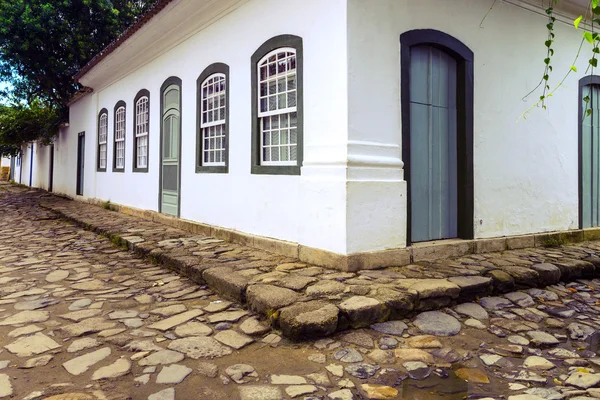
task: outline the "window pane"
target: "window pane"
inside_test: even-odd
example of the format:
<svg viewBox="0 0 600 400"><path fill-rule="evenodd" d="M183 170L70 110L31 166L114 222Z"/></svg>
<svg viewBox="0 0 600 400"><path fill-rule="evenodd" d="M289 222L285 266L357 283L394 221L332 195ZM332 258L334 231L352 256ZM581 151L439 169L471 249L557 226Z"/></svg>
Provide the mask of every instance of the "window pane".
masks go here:
<svg viewBox="0 0 600 400"><path fill-rule="evenodd" d="M282 146L284 147L280 147L280 155L281 153L280 161L289 161L289 155L288 146Z"/></svg>
<svg viewBox="0 0 600 400"><path fill-rule="evenodd" d="M288 130L282 130L280 134L280 140L281 144L288 144L289 142L289 135Z"/></svg>
<svg viewBox="0 0 600 400"><path fill-rule="evenodd" d="M288 107L295 107L296 105L296 93L295 91L293 92L289 92L287 95Z"/></svg>
<svg viewBox="0 0 600 400"><path fill-rule="evenodd" d="M292 90L296 89L296 75L289 75L287 79L287 90Z"/></svg>
<svg viewBox="0 0 600 400"><path fill-rule="evenodd" d="M277 96L270 96L269 99L269 111L273 111L277 109Z"/></svg>
<svg viewBox="0 0 600 400"><path fill-rule="evenodd" d="M283 94L278 95L278 109L283 109L287 107L286 95L285 93Z"/></svg>
<svg viewBox="0 0 600 400"><path fill-rule="evenodd" d="M271 160L270 155L270 148L263 148L263 161L269 161Z"/></svg>

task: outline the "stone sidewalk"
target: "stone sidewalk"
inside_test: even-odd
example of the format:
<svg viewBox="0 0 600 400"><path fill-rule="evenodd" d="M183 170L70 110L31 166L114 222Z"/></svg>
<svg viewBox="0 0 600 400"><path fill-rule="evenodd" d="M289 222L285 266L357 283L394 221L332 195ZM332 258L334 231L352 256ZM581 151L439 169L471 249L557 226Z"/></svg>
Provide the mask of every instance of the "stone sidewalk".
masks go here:
<svg viewBox="0 0 600 400"><path fill-rule="evenodd" d="M39 207L39 202L53 199L44 193L0 184L0 399L97 400L361 400L369 399L452 400L476 399L483 400L592 400L600 398L600 279L576 279L570 283L559 282L542 289L530 288L419 313L415 316L334 334L324 339L295 342L282 337L251 312L214 294L211 289L117 246L118 242L85 230L58 217L53 211ZM554 259L571 258L572 248L554 249Z"/></svg>
<svg viewBox="0 0 600 400"><path fill-rule="evenodd" d="M539 248L512 250L499 253L477 254L398 267L356 272L338 272L218 239L195 235L151 221L108 210L98 206L69 200L54 196L45 196L41 202L42 206L86 228L110 237L115 243L125 245L139 254L161 262L200 284L205 283L225 297L247 306L270 320L274 327L280 328L285 336L296 339L326 336L349 327L364 327L376 322L398 319L421 311L432 310L489 295L507 293L520 288L536 288L581 278L592 278L600 275L600 242L589 242L554 248Z"/></svg>

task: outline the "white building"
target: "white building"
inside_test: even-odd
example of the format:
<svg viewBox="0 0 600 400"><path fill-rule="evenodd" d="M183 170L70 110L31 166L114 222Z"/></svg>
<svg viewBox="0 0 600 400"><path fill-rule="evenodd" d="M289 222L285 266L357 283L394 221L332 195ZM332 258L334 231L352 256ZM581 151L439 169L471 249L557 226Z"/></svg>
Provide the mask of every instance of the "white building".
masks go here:
<svg viewBox="0 0 600 400"><path fill-rule="evenodd" d="M297 249L301 259L327 265L349 262L349 268L408 263L406 247L421 241L494 238L552 231L563 231L598 225L598 155L585 138L599 129L596 118L579 126L578 112L582 107L579 80L584 77L588 57L579 57L578 68L549 102L549 111L535 109L524 119L517 120L540 94L521 99L539 83L544 67L547 16L536 0L500 0L481 24L494 0L164 0L81 70L76 79L91 91L73 100L69 124L60 131L53 147L24 149L19 182L48 188L49 151L54 153L53 190L80 199L94 199L170 215L254 237L258 246L262 236ZM588 1L561 0L556 15L552 80L569 70L582 36L571 23Z"/></svg>

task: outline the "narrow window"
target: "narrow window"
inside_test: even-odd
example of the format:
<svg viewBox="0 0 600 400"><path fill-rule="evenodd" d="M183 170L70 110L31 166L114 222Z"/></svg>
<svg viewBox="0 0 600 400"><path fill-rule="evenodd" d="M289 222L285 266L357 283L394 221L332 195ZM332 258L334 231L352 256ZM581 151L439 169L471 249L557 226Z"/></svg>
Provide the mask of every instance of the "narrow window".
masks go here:
<svg viewBox="0 0 600 400"><path fill-rule="evenodd" d="M134 172L148 172L148 166L149 122L149 92L146 90L141 90L135 98L134 131L135 135L134 142Z"/></svg>
<svg viewBox="0 0 600 400"><path fill-rule="evenodd" d="M107 148L108 126L108 113L106 109L103 109L100 113L98 125L98 171L102 172L106 171L107 159Z"/></svg>
<svg viewBox="0 0 600 400"><path fill-rule="evenodd" d="M114 132L114 160L113 171L118 172L123 172L125 167L125 147L126 129L125 125L126 113L125 103L120 100L115 107Z"/></svg>
<svg viewBox="0 0 600 400"><path fill-rule="evenodd" d="M228 151L227 147L228 137L228 92L228 79L229 67L222 63L215 63L206 68L197 80L198 100L198 123L196 172L204 172L227 173Z"/></svg>
<svg viewBox="0 0 600 400"><path fill-rule="evenodd" d="M302 162L302 39L298 37L289 35L283 35L271 39L261 46L252 57L253 105L253 114L256 118L253 128L253 158L252 173L267 174L300 174L300 169Z"/></svg>

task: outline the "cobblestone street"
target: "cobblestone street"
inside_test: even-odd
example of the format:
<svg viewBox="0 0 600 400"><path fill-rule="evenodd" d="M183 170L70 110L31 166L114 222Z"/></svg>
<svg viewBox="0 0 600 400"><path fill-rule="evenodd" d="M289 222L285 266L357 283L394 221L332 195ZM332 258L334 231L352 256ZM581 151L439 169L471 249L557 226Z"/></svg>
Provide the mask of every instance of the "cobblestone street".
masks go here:
<svg viewBox="0 0 600 400"><path fill-rule="evenodd" d="M158 264L149 262L105 238L58 218L52 211L39 207L40 200L49 200L44 193L1 184L0 193L0 398L69 400L136 399L238 399L242 400L317 399L449 399L482 398L522 400L600 399L600 358L597 354L600 322L600 280L593 279L553 284L545 289L529 288L499 296L477 297L474 301L412 315L407 319L373 324L363 329L347 330L319 340L292 342L270 327L265 319ZM579 252L594 256L600 249L595 243L543 251L559 260ZM445 294L455 289L448 285ZM132 236L136 228L127 228Z"/></svg>

